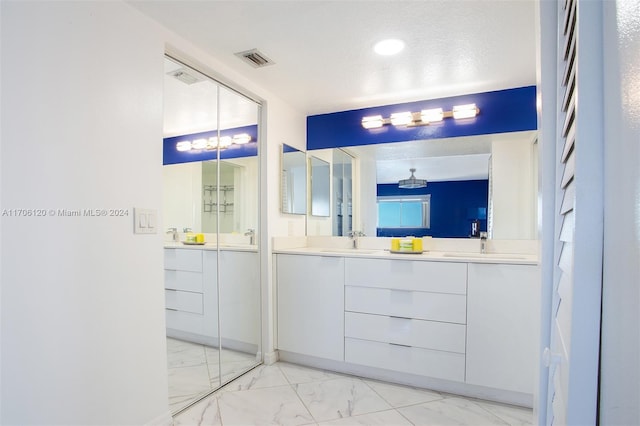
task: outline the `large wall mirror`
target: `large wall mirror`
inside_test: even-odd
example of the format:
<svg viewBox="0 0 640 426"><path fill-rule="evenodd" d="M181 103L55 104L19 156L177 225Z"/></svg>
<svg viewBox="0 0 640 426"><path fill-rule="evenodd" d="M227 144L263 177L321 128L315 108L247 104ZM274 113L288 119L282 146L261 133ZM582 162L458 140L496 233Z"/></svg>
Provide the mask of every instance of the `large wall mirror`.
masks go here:
<svg viewBox="0 0 640 426"><path fill-rule="evenodd" d="M482 231L488 231L491 239L536 239L538 179L536 130L475 136L411 141L348 147L348 151L358 162L358 174L352 195L353 215L352 222L369 236L429 235L438 238L472 238L473 222L478 222ZM380 226L380 202L388 202L394 198L408 210L412 203L424 207L424 200L428 200L428 226L417 226L411 221L405 228L400 220L395 227L385 222ZM399 189L399 181L409 179L413 168L415 178L428 181L425 188ZM338 215L346 210L333 209L332 214L334 222L338 222ZM332 190L334 200L339 198L340 188L334 184ZM423 215L420 219L424 220L424 213L416 207L415 212ZM332 235L346 235L335 232Z"/></svg>
<svg viewBox="0 0 640 426"><path fill-rule="evenodd" d="M259 165L257 144L260 104L171 58L165 59L164 127L164 195L162 221L167 233L165 240L165 284L166 303L167 348L170 407L175 414L261 362L261 340L259 254ZM192 241L192 234L202 234L205 241Z"/></svg>

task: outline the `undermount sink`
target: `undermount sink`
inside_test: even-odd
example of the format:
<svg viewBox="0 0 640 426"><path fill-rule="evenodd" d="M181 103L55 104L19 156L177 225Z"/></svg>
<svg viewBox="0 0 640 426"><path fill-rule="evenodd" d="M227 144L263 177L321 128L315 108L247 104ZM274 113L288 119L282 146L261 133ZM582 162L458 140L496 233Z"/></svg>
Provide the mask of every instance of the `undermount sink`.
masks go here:
<svg viewBox="0 0 640 426"><path fill-rule="evenodd" d="M525 255L514 255L510 254L490 253L445 253L441 256L445 257L458 258L494 259L517 260L526 260L530 258Z"/></svg>
<svg viewBox="0 0 640 426"><path fill-rule="evenodd" d="M322 249L321 252L331 253L352 254L370 254L376 252L380 250L365 250L361 249L345 248L329 248L327 249Z"/></svg>

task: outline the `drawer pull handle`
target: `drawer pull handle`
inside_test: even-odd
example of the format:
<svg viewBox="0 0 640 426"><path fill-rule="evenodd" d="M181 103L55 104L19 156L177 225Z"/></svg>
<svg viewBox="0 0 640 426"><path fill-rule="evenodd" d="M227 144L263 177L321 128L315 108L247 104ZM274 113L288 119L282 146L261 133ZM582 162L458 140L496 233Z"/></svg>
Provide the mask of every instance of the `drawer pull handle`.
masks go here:
<svg viewBox="0 0 640 426"><path fill-rule="evenodd" d="M389 343L389 345L397 346L402 347L410 348L412 347L411 345L407 345L394 343Z"/></svg>
<svg viewBox="0 0 640 426"><path fill-rule="evenodd" d="M165 291L177 292L178 291L177 289L165 288Z"/></svg>
<svg viewBox="0 0 640 426"><path fill-rule="evenodd" d="M167 307L166 310L173 311L178 311L178 309L170 308Z"/></svg>
<svg viewBox="0 0 640 426"><path fill-rule="evenodd" d="M395 316L392 315L388 317L396 319L399 319L409 320L413 319L409 317Z"/></svg>

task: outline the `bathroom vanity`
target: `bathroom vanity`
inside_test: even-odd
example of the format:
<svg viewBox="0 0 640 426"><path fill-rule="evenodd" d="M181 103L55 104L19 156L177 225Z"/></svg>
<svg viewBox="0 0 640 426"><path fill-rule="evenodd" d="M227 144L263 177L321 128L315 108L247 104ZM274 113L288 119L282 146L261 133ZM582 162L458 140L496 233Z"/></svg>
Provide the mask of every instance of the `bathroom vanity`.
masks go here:
<svg viewBox="0 0 640 426"><path fill-rule="evenodd" d="M216 347L219 346L219 330L223 329L222 343L225 347L246 352L256 352L259 344L260 330L254 325L259 323L260 308L258 298L254 297L255 292L259 291L258 266L258 254L255 246L217 246L213 244L185 246L179 243L169 243L164 247L165 269L165 291L167 336ZM218 328L219 322L224 326Z"/></svg>
<svg viewBox="0 0 640 426"><path fill-rule="evenodd" d="M539 314L539 270L535 255L481 255L454 253L393 254L384 250L330 250L314 248L277 250L274 256L275 277L277 285L277 344L281 359L333 370L455 393L529 406L533 403L537 330Z"/></svg>

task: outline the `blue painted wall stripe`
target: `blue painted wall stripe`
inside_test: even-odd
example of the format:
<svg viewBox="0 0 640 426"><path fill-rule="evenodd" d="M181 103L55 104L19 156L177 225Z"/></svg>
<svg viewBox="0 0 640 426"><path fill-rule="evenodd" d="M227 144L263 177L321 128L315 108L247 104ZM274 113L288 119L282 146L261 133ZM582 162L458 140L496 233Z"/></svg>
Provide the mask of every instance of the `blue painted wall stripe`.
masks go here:
<svg viewBox="0 0 640 426"><path fill-rule="evenodd" d="M317 115L307 117L307 149L309 150L428 139L434 139L533 130L537 129L536 94L536 86L517 88L400 104L382 106ZM361 125L362 117L374 115L389 117L392 113L407 111L416 112L426 109L441 107L445 110L451 110L455 105L474 103L480 108L480 113L476 118L460 120L446 119L440 123L432 125L407 128L403 127L387 126L377 129L364 129Z"/></svg>

